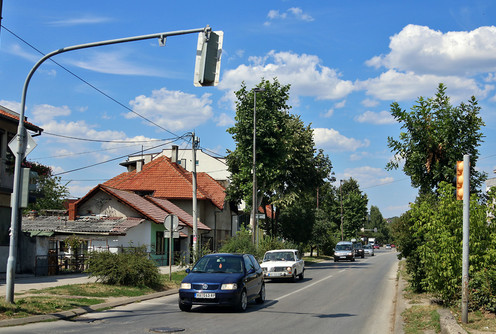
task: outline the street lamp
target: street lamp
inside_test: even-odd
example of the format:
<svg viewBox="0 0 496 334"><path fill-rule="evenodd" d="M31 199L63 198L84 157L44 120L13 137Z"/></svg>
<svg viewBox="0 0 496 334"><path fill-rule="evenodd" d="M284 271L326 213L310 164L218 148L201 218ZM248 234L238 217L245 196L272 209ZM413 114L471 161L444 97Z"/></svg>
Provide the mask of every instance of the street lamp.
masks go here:
<svg viewBox="0 0 496 334"><path fill-rule="evenodd" d="M341 191L343 180L340 180L340 195L341 213L341 223L340 227L341 231L341 238L342 242L344 240L343 223L343 208L342 193L342 189Z"/></svg>
<svg viewBox="0 0 496 334"><path fill-rule="evenodd" d="M9 247L9 255L7 263L6 282L6 301L10 303L14 302L14 286L17 248L18 230L20 230L19 214L21 161L25 158L26 152L27 135L24 124L25 104L29 82L37 69L42 63L53 56L70 51L107 45L158 38L160 45L165 45L165 39L169 36L173 36L201 32L207 34L212 30L208 25L204 28L167 32L123 38L90 43L71 46L56 50L42 57L33 67L26 78L23 88L21 100L21 105L19 117L19 121L14 153L15 157L13 193L12 193L10 242Z"/></svg>
<svg viewBox="0 0 496 334"><path fill-rule="evenodd" d="M253 126L253 167L252 165L253 173L253 179L252 202L252 211L250 224L252 229L252 242L257 246L258 240L256 234L257 228L257 222L256 218L257 214L257 194L256 171L256 98L257 92L263 92L266 90L263 88L256 87L252 89L254 96L254 103Z"/></svg>

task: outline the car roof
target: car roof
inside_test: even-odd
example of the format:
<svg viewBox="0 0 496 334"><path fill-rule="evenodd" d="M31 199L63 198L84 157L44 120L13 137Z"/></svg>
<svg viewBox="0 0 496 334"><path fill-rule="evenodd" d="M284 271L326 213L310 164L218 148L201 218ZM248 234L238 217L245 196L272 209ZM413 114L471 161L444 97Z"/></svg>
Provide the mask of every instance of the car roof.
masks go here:
<svg viewBox="0 0 496 334"><path fill-rule="evenodd" d="M285 251L289 251L294 252L299 250L293 249L278 249L276 250L270 250L265 253L278 252Z"/></svg>

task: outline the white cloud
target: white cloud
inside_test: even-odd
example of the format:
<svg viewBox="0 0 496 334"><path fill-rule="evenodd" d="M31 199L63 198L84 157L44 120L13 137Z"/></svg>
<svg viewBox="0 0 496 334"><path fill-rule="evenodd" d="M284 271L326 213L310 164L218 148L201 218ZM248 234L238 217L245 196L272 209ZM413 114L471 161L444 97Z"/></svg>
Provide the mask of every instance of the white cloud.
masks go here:
<svg viewBox="0 0 496 334"><path fill-rule="evenodd" d="M366 139L362 141L354 138L349 138L341 134L337 131L333 129L323 128L314 128L314 140L317 147L328 150L332 152L349 151L354 151L361 147L367 147L370 145L370 141Z"/></svg>
<svg viewBox="0 0 496 334"><path fill-rule="evenodd" d="M412 71L416 73L427 73L441 75L473 75L479 73L496 71L496 26L483 26L471 31L453 31L445 33L431 29L429 27L410 24L404 27L401 32L391 37L389 54L374 57L366 62L367 65L378 68L383 66L389 69L394 69L402 71Z"/></svg>
<svg viewBox="0 0 496 334"><path fill-rule="evenodd" d="M66 106L56 107L51 105L45 104L40 105L35 105L32 111L33 119L33 123L40 123L40 124L48 122L53 119L60 116L69 116L71 113L70 107Z"/></svg>
<svg viewBox="0 0 496 334"><path fill-rule="evenodd" d="M369 152L364 151L360 152L354 153L350 155L350 161L358 161L364 159L362 158L370 157L371 155Z"/></svg>
<svg viewBox="0 0 496 334"><path fill-rule="evenodd" d="M454 76L441 76L430 74L417 74L413 72L402 73L395 70L389 70L383 73L379 77L368 79L364 81L356 82L355 87L366 90L367 94L381 100L390 100L397 101L415 99L421 96L428 97L432 96L437 89L438 83L444 83L447 88L447 92L453 102L466 100L473 95L480 99L486 97L490 91L495 87L491 85L485 85L481 89L475 79L466 78Z"/></svg>
<svg viewBox="0 0 496 334"><path fill-rule="evenodd" d="M141 95L130 101L134 111L139 114L167 129L172 131L176 130L191 129L205 122L213 116L211 104L210 94L206 93L199 97L179 91L170 91L163 87L159 90L153 90L151 96ZM134 118L138 117L135 113L127 113L125 118ZM152 125L147 122L146 124Z"/></svg>
<svg viewBox="0 0 496 334"><path fill-rule="evenodd" d="M351 168L346 168L343 175L343 179L349 179L350 177L356 180L360 186L361 189L393 182L394 178L388 175L384 169L367 166L361 166L363 167Z"/></svg>
<svg viewBox="0 0 496 334"><path fill-rule="evenodd" d="M302 9L298 7L292 7L281 13L279 10L270 10L267 15L268 21L265 22L264 25L268 26L275 20L288 20L292 19L300 21L312 22L314 19L310 14L304 13Z"/></svg>
<svg viewBox="0 0 496 334"><path fill-rule="evenodd" d="M334 109L332 108L331 107L328 111L321 115L321 116L325 118L329 118L332 117L333 113L334 115Z"/></svg>
<svg viewBox="0 0 496 334"><path fill-rule="evenodd" d="M355 116L355 120L361 123L382 124L394 124L396 121L388 111L383 111L376 113L377 112L367 111L362 114L356 117Z"/></svg>
<svg viewBox="0 0 496 334"><path fill-rule="evenodd" d="M322 65L320 60L317 56L304 54L299 55L292 52L280 52L270 51L265 57L249 57L250 65L241 65L234 69L225 71L218 87L223 90L228 90L224 99L230 100L236 97L231 93L239 87L239 83L245 81L247 87L252 87L259 83L262 77L269 79L277 77L281 84L291 84L291 96L308 96L326 100L342 99L354 90L353 82L340 79L340 74L335 70Z"/></svg>
<svg viewBox="0 0 496 334"><path fill-rule="evenodd" d="M121 48L119 51L111 52L93 51L83 60L75 60L73 59L69 61L72 65L88 70L102 73L122 75L137 75L141 76L164 77L170 76L162 70L158 70L152 67L146 67L134 64L132 61L125 59L126 54Z"/></svg>
<svg viewBox="0 0 496 334"><path fill-rule="evenodd" d="M56 20L48 22L49 25L58 26L67 26L84 25L88 25L104 23L112 21L112 19L107 17L96 16L88 15L87 15L75 18L68 18L60 20Z"/></svg>
<svg viewBox="0 0 496 334"><path fill-rule="evenodd" d="M217 118L217 124L215 125L222 127L232 126L235 124L235 120L230 116L225 113L221 113Z"/></svg>
<svg viewBox="0 0 496 334"><path fill-rule="evenodd" d="M360 103L366 107L374 107L378 105L379 103L380 102L374 99L371 99L367 98L365 99Z"/></svg>
<svg viewBox="0 0 496 334"><path fill-rule="evenodd" d="M0 105L1 105L17 113L20 113L21 107L21 103L19 102L4 100L0 100Z"/></svg>

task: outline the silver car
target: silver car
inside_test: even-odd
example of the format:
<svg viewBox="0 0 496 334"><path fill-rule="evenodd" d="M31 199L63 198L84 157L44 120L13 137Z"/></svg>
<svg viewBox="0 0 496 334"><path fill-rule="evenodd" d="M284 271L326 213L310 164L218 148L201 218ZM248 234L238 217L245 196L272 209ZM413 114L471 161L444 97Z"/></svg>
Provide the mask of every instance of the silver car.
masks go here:
<svg viewBox="0 0 496 334"><path fill-rule="evenodd" d="M369 256L374 256L374 249L372 245L368 244L363 246L364 250L364 254Z"/></svg>

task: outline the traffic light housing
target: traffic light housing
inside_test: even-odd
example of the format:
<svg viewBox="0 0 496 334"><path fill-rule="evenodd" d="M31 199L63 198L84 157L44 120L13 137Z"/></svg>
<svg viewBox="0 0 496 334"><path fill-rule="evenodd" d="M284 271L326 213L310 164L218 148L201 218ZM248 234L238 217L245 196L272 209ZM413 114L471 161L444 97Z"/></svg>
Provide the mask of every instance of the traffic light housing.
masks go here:
<svg viewBox="0 0 496 334"><path fill-rule="evenodd" d="M196 60L195 64L194 83L195 86L216 86L219 81L221 52L222 54L223 35L222 31L208 31L199 33L198 39Z"/></svg>
<svg viewBox="0 0 496 334"><path fill-rule="evenodd" d="M462 161L457 161L456 166L456 199L459 200L463 200L463 182L464 182L463 178L464 166L464 162Z"/></svg>

